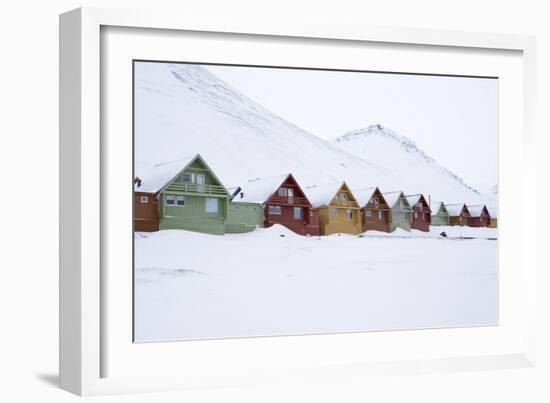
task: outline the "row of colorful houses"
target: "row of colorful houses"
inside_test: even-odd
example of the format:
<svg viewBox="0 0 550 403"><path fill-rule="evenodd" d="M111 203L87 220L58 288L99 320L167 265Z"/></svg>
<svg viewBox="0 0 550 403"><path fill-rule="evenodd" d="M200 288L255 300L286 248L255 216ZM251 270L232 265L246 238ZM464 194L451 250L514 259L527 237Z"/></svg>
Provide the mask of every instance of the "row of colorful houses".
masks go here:
<svg viewBox="0 0 550 403"><path fill-rule="evenodd" d="M307 186L301 187L292 174L252 180L230 192L222 183L199 154L185 159L157 165L145 176L134 178L134 231L152 232L164 229L182 229L213 234L238 233L250 232L256 228L280 224L301 235L327 235L337 233L359 234L371 230L391 233L396 229L429 231L430 226L458 225L479 227L496 226L496 217L492 217L486 206L439 203L437 211L432 212L430 204L422 194L405 195L402 191L382 192L377 186L352 191L346 183Z"/></svg>

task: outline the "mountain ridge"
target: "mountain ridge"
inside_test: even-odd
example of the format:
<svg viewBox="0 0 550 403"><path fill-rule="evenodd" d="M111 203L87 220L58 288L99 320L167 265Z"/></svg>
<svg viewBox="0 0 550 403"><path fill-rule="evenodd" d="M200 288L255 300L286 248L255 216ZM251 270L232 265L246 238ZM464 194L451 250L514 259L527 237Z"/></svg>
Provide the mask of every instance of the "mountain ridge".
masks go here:
<svg viewBox="0 0 550 403"><path fill-rule="evenodd" d="M292 172L301 185L305 186L345 180L351 187L363 188L377 185L385 190L402 189L410 193L435 192L440 198L469 201L479 196L469 187L450 182L438 189L437 182L431 187L416 181L413 177L394 170L383 161L358 155L354 150L347 150L335 142L321 139L276 115L230 86L207 69L198 65L192 65L140 62L135 65L134 97L135 101L134 127L135 137L135 167L137 175L155 164L176 160L188 154L201 154L227 188L237 186L253 178L260 178ZM407 146L412 150L416 147L413 142ZM433 160L424 153L424 161Z"/></svg>
<svg viewBox="0 0 550 403"><path fill-rule="evenodd" d="M435 159L419 148L413 140L394 131L387 127L377 123L363 128L350 131L338 136L329 139L332 143L340 145L344 149L362 158L369 159L374 158L374 153L369 153L365 154L364 150L358 152L356 147L348 147L345 143L351 143L377 136L390 139L400 146L408 153L417 156L433 167L454 180L463 187L481 197L481 193L477 189L470 185L458 175L438 163Z"/></svg>

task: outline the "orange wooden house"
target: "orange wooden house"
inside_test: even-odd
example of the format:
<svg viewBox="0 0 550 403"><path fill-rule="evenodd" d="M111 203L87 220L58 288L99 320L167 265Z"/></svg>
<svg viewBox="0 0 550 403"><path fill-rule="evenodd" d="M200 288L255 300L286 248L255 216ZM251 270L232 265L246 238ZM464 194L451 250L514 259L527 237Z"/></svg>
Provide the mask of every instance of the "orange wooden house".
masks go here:
<svg viewBox="0 0 550 403"><path fill-rule="evenodd" d="M449 216L449 224L457 226L468 226L470 222L470 218L471 216L469 210L465 204L447 204L446 206Z"/></svg>

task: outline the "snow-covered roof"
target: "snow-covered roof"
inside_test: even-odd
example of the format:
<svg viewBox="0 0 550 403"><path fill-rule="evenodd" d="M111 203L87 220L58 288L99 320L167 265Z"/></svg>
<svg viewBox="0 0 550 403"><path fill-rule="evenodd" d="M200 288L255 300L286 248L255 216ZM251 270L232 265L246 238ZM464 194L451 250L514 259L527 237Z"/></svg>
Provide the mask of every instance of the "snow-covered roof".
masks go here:
<svg viewBox="0 0 550 403"><path fill-rule="evenodd" d="M355 189L353 190L353 194L355 197L360 207L365 207L363 206L367 205L376 189L376 187L368 187L370 188Z"/></svg>
<svg viewBox="0 0 550 403"><path fill-rule="evenodd" d="M483 205L468 205L467 207L469 212L472 217L478 217L480 216L482 211L485 206Z"/></svg>
<svg viewBox="0 0 550 403"><path fill-rule="evenodd" d="M464 204L448 204L447 206L446 204L447 211L450 217L451 216L459 216L461 213L464 206Z"/></svg>
<svg viewBox="0 0 550 403"><path fill-rule="evenodd" d="M415 195L407 195L406 198L408 202L411 207L415 206L419 201L422 195L421 194L417 194Z"/></svg>
<svg viewBox="0 0 550 403"><path fill-rule="evenodd" d="M289 174L282 174L268 177L252 179L241 185L241 192L243 196L241 199L238 194L234 200L241 202L263 203L274 193L275 193Z"/></svg>
<svg viewBox="0 0 550 403"><path fill-rule="evenodd" d="M383 195L390 208L393 208L403 193L402 191L395 191L391 192L387 192L383 193Z"/></svg>
<svg viewBox="0 0 550 403"><path fill-rule="evenodd" d="M168 162L156 164L148 170L142 173L136 172L137 176L141 179L141 186L134 185L134 190L142 192L155 193L162 189L164 186L172 180L183 170L196 159L200 155L191 155L180 159Z"/></svg>
<svg viewBox="0 0 550 403"><path fill-rule="evenodd" d="M314 185L308 186L303 189L305 193L311 204L315 207L328 205L333 198L344 183L339 181L338 183L334 183Z"/></svg>
<svg viewBox="0 0 550 403"><path fill-rule="evenodd" d="M492 219L493 218L498 218L498 207L496 206L487 206L487 208Z"/></svg>

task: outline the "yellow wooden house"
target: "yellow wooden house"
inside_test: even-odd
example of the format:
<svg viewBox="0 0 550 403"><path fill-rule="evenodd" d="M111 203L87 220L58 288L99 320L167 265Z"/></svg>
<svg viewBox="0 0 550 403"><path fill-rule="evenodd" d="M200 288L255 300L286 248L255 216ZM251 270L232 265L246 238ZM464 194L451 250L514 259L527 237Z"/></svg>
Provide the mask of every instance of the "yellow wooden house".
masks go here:
<svg viewBox="0 0 550 403"><path fill-rule="evenodd" d="M359 234L362 232L361 214L360 207L355 197L345 182L335 184L314 185L306 187L305 192L308 198L315 209L319 211L319 223L321 235L326 235L338 233Z"/></svg>

